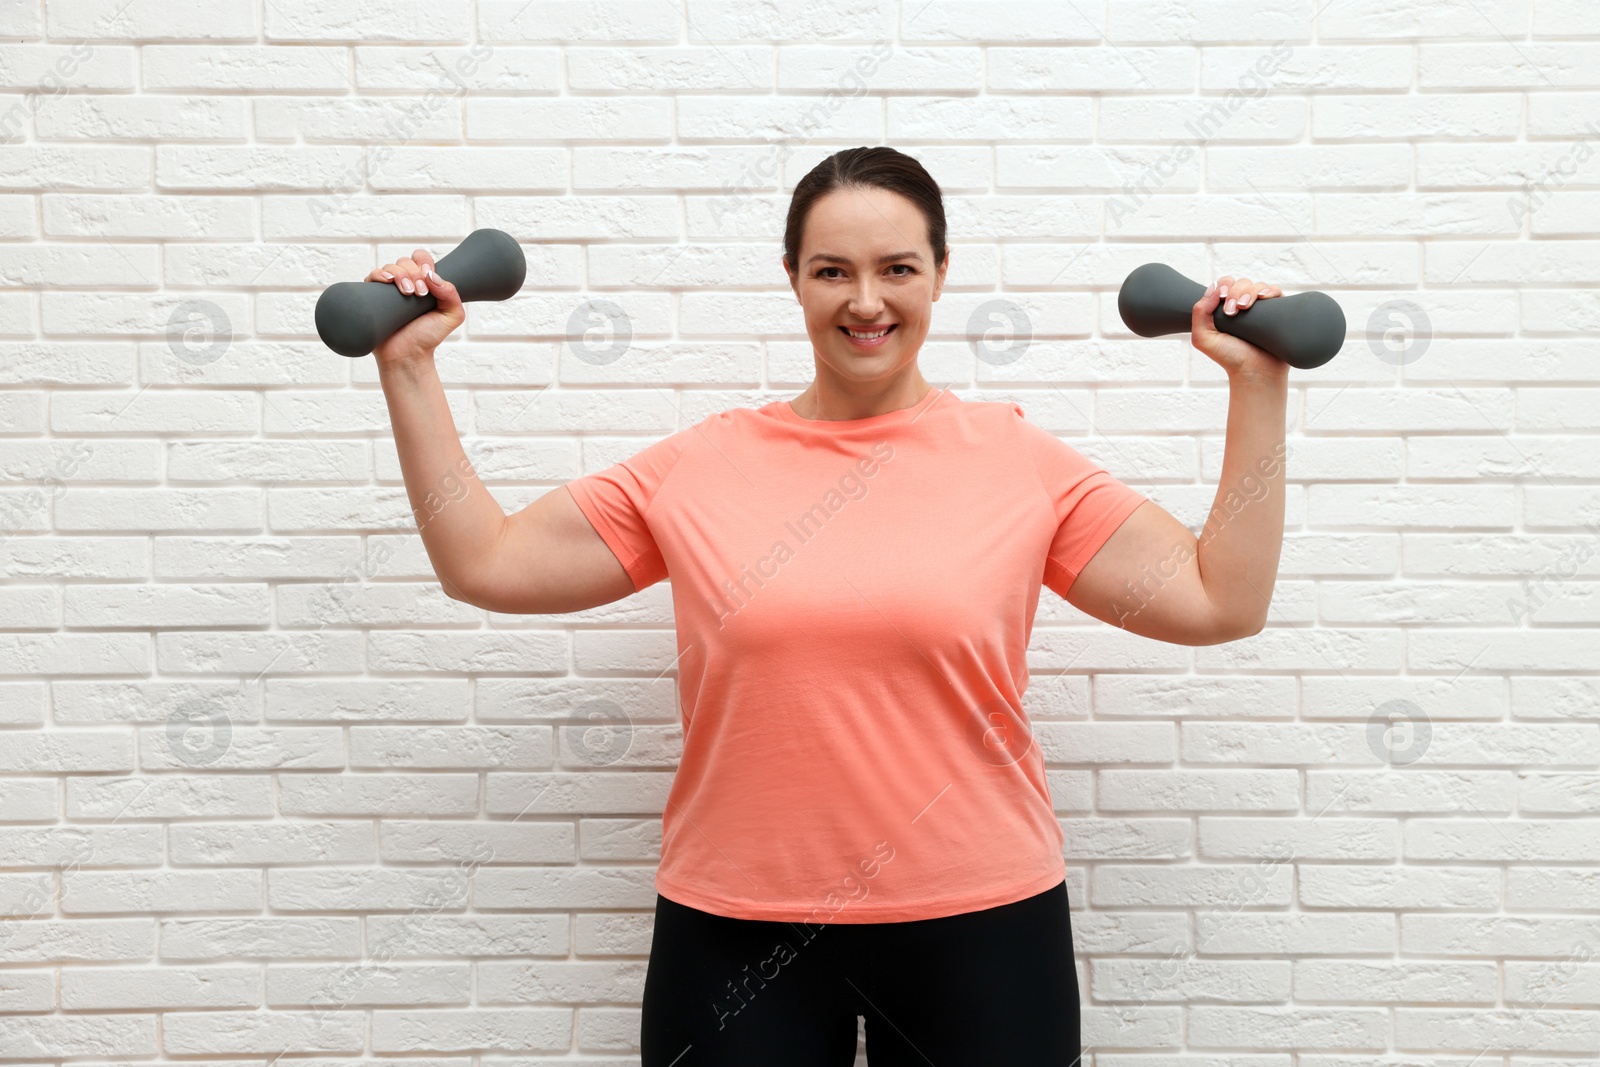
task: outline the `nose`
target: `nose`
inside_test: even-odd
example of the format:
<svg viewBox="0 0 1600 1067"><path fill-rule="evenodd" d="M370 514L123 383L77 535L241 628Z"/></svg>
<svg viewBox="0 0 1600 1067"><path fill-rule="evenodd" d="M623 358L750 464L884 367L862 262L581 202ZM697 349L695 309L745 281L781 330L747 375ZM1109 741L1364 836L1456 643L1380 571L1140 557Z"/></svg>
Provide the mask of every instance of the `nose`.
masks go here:
<svg viewBox="0 0 1600 1067"><path fill-rule="evenodd" d="M848 305L851 314L861 319L870 320L875 319L884 306L883 301L870 280L863 279L850 298Z"/></svg>

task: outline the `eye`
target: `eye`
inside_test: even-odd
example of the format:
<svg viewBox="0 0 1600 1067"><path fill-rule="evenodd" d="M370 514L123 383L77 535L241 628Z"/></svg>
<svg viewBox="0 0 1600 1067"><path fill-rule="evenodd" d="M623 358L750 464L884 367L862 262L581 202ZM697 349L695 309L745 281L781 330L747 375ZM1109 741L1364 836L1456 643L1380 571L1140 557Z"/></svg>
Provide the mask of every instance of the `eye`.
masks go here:
<svg viewBox="0 0 1600 1067"><path fill-rule="evenodd" d="M898 268L902 268L908 273L893 275L896 277L904 277L916 273L915 268L908 264L902 263L892 264L889 269L893 270ZM826 271L838 271L840 268L830 266L821 268L815 273L819 277L826 277Z"/></svg>

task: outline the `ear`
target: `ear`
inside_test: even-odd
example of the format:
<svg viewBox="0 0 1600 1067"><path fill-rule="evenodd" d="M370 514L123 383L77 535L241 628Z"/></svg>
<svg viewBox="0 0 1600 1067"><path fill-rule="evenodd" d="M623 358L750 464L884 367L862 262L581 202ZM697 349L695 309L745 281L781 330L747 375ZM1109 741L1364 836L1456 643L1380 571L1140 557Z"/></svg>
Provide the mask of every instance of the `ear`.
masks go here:
<svg viewBox="0 0 1600 1067"><path fill-rule="evenodd" d="M791 270L787 261L786 254L780 257L780 264L788 277L791 288L794 291L797 301L799 300L798 291L798 276L795 272Z"/></svg>
<svg viewBox="0 0 1600 1067"><path fill-rule="evenodd" d="M931 299L936 302L939 298L948 272L950 254L947 247L946 257L944 261L937 270L935 284L932 293Z"/></svg>

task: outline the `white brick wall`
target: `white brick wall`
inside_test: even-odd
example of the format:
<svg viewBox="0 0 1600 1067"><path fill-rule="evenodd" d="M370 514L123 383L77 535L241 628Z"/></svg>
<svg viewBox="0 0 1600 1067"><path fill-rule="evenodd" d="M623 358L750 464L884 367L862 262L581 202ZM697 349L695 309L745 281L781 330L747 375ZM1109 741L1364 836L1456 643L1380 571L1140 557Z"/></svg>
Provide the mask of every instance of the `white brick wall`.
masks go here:
<svg viewBox="0 0 1600 1067"><path fill-rule="evenodd" d="M1217 489L1227 400L1222 373L1183 338L1133 338L1115 315L1116 286L1134 265L1159 258L1201 281L1229 271L1335 296L1352 330L1337 360L1291 378L1288 527L1272 620L1255 638L1196 650L1129 637L1042 593L1028 699L1065 829L1088 1056L1094 1067L1554 1067L1600 1056L1600 185L1600 6L1589 0L851 0L261 0L0 0L0 741L0 1063L404 1064L413 1067L634 1063L661 810L677 757L669 586L570 617L495 616L443 597L415 533L372 360L341 360L317 342L311 312L320 289L423 244L441 255L478 225L515 233L531 260L526 288L508 303L478 306L437 357L468 454L508 510L717 410L793 395L811 379L810 349L778 261L788 190L818 159L843 146L886 142L918 156L945 188L955 256L921 368L969 398L1009 399L1198 529ZM1025 313L1035 337L1023 359L974 359L968 319L996 298ZM585 359L561 337L597 325L633 340L625 359Z"/></svg>

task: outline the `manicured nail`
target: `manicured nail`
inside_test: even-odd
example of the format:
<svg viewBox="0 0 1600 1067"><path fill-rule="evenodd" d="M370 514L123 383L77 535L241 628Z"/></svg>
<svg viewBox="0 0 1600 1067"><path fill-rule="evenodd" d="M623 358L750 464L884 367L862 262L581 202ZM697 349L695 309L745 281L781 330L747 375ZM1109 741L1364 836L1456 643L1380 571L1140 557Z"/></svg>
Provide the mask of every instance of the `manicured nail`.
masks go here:
<svg viewBox="0 0 1600 1067"><path fill-rule="evenodd" d="M1214 282L1207 287L1204 296L1209 297L1215 293L1217 288L1216 283Z"/></svg>
<svg viewBox="0 0 1600 1067"><path fill-rule="evenodd" d="M1247 294L1239 299L1239 306L1244 307L1248 307L1253 300L1253 294Z"/></svg>
<svg viewBox="0 0 1600 1067"><path fill-rule="evenodd" d="M380 277L387 281L393 281L395 276L391 273L386 271L380 271Z"/></svg>
<svg viewBox="0 0 1600 1067"><path fill-rule="evenodd" d="M1220 288L1220 293L1221 297L1226 298L1228 294L1228 286L1222 285Z"/></svg>
<svg viewBox="0 0 1600 1067"><path fill-rule="evenodd" d="M1228 300L1225 305L1224 309L1225 313L1230 315L1235 313L1237 306L1235 300Z"/></svg>
<svg viewBox="0 0 1600 1067"><path fill-rule="evenodd" d="M411 281L408 277L402 277L399 281L399 286L403 292L410 294L414 293L414 287Z"/></svg>

